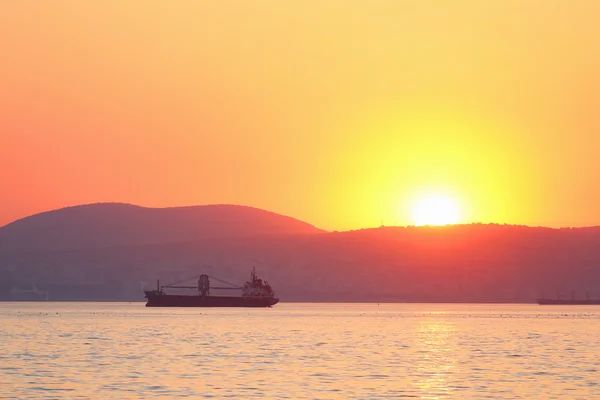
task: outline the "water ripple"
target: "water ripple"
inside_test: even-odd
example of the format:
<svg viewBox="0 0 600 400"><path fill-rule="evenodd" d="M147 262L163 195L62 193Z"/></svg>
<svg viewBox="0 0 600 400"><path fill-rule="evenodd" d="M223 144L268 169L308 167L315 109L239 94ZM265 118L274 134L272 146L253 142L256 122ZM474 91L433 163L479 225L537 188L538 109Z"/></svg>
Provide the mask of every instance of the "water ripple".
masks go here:
<svg viewBox="0 0 600 400"><path fill-rule="evenodd" d="M404 398L441 399L600 398L600 387L597 381L600 359L600 310L594 307L568 308L521 305L327 304L281 304L272 309L256 310L235 309L175 310L147 309L140 303L0 303L0 398L88 398L101 399L124 398L288 398L292 399L333 398L345 399Z"/></svg>

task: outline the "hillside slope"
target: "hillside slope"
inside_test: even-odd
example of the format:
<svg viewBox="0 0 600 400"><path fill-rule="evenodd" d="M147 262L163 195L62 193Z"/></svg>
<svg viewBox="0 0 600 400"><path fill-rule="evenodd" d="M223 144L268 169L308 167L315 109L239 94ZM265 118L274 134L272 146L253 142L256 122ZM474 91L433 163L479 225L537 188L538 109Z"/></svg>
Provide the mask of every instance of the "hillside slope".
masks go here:
<svg viewBox="0 0 600 400"><path fill-rule="evenodd" d="M209 238L310 234L323 232L309 224L293 218L251 207L232 205L213 205L166 208L147 208L121 203L98 203L60 209L38 214L19 220L0 228L0 252L28 251L41 249L58 250L120 246L131 246L191 241Z"/></svg>

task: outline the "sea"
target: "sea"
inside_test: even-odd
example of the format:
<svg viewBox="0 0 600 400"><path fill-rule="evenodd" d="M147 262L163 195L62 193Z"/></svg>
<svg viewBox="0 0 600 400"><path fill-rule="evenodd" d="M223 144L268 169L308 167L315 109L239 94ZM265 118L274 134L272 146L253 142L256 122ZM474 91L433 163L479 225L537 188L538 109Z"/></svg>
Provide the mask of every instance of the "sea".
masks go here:
<svg viewBox="0 0 600 400"><path fill-rule="evenodd" d="M149 399L153 398L236 399L600 399L600 306L545 306L517 304L364 304L283 303L264 309L145 308L143 303L0 303L0 399Z"/></svg>

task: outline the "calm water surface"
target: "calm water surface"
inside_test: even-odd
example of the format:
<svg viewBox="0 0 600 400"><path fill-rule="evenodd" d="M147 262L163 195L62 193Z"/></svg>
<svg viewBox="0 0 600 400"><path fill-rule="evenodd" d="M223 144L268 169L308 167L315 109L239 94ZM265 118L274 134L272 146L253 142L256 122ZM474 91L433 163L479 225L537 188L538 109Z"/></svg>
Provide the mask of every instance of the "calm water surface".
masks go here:
<svg viewBox="0 0 600 400"><path fill-rule="evenodd" d="M96 399L151 398L239 398L298 399L361 398L480 399L484 398L589 399L600 398L600 307L588 306L579 307L520 305L365 304L280 304L271 309L167 309L145 308L143 303L0 303L0 398L73 398Z"/></svg>

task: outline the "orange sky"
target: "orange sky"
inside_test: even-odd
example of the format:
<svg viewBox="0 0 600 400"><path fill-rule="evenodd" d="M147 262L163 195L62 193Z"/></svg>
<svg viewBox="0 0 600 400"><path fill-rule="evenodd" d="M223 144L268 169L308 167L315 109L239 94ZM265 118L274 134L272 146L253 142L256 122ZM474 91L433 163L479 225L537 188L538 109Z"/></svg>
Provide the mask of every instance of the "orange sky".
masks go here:
<svg viewBox="0 0 600 400"><path fill-rule="evenodd" d="M249 205L293 216L326 229L352 229L387 224L412 225L411 204L424 193L443 192L460 204L462 222L478 221L554 226L600 225L600 23L600 1L555 0L441 1L426 0L178 1L22 1L4 2L0 16L0 225L43 210L84 203L116 201L152 206L228 203Z"/></svg>

